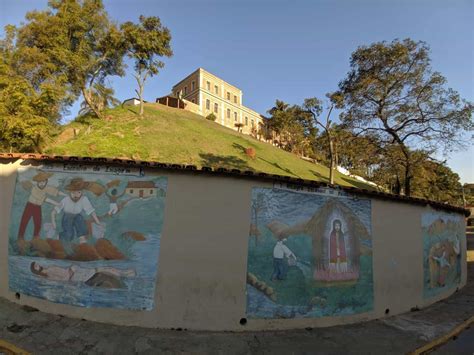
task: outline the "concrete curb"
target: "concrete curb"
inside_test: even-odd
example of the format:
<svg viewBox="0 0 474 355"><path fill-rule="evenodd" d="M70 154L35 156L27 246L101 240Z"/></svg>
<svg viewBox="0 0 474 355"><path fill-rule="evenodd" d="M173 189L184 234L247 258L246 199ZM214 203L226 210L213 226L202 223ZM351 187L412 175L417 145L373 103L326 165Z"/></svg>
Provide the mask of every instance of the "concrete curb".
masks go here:
<svg viewBox="0 0 474 355"><path fill-rule="evenodd" d="M438 347L446 343L454 337L458 335L472 324L474 324L474 316L471 316L470 318L454 328L454 329L442 336L437 338L425 345L408 354L413 355L417 355L426 354Z"/></svg>
<svg viewBox="0 0 474 355"><path fill-rule="evenodd" d="M31 353L19 348L12 344L0 339L0 354L13 355L30 355Z"/></svg>

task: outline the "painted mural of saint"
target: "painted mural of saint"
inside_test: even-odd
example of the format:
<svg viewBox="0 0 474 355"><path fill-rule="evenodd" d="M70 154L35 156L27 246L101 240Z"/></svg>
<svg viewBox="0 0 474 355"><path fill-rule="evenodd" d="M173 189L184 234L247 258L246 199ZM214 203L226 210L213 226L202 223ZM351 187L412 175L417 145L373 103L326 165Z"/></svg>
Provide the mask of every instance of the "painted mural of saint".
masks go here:
<svg viewBox="0 0 474 355"><path fill-rule="evenodd" d="M348 271L347 256L345 242L344 237L344 233L342 230L342 222L338 219L333 220L333 227L329 239L330 240L329 247L329 268L330 272L344 273Z"/></svg>

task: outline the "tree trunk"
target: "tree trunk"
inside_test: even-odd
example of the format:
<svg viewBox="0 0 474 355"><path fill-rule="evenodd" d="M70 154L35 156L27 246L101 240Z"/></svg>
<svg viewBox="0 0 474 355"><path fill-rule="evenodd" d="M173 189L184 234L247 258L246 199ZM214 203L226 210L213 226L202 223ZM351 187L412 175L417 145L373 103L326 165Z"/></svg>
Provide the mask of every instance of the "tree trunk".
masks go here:
<svg viewBox="0 0 474 355"><path fill-rule="evenodd" d="M143 83L139 82L139 92L140 108L139 113L140 117L142 117L144 112L143 92Z"/></svg>
<svg viewBox="0 0 474 355"><path fill-rule="evenodd" d="M401 185L400 180L398 174L396 177L395 190L395 194L400 195L401 193Z"/></svg>
<svg viewBox="0 0 474 355"><path fill-rule="evenodd" d="M327 131L327 133L329 144L330 161L330 165L329 180L331 185L335 184L334 183L334 144L333 139L329 133L329 131Z"/></svg>
<svg viewBox="0 0 474 355"><path fill-rule="evenodd" d="M82 88L82 92L84 99L89 107L94 113L97 117L101 119L102 117L101 113L100 112L95 106L92 99L92 93L91 89Z"/></svg>
<svg viewBox="0 0 474 355"><path fill-rule="evenodd" d="M410 196L411 194L411 186L412 172L411 155L407 147L403 144L401 144L400 147L402 151L403 156L405 157L404 172L404 180L405 178L404 185L404 192L406 196Z"/></svg>
<svg viewBox="0 0 474 355"><path fill-rule="evenodd" d="M411 194L411 181L412 177L411 170L411 165L410 161L407 161L407 163L405 167L405 184L404 182L405 188L405 194L406 196L410 196Z"/></svg>

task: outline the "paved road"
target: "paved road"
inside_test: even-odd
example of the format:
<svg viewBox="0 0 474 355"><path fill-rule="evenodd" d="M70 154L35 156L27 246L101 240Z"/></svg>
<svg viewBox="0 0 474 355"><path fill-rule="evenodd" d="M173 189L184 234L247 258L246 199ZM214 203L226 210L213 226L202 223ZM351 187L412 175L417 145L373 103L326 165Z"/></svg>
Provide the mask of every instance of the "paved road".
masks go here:
<svg viewBox="0 0 474 355"><path fill-rule="evenodd" d="M448 354L465 355L470 355L474 354L474 325L461 333L453 339L431 353L433 355L444 355Z"/></svg>
<svg viewBox="0 0 474 355"><path fill-rule="evenodd" d="M202 354L306 354L405 354L448 332L474 314L474 263L470 263L467 286L449 298L423 310L359 324L303 330L262 332L234 333L201 332L161 330L132 327L115 326L47 314L0 299L0 339L8 341L36 354L154 354L158 353L169 354L191 353ZM460 346L464 349L474 348L469 330L465 333L468 339L464 342L464 335L459 335ZM441 348L438 353L457 352L447 345L444 352Z"/></svg>

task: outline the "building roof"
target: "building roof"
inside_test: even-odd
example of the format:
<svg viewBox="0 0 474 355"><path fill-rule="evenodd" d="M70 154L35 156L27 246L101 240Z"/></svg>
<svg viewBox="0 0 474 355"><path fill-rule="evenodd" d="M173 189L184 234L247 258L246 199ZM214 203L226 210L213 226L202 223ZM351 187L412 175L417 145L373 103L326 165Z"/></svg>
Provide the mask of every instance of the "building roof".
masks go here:
<svg viewBox="0 0 474 355"><path fill-rule="evenodd" d="M234 85L231 84L225 80L218 76L200 67L188 75L184 78L174 85L173 85L172 89L173 91L175 87L179 85L184 81L196 73L200 71L201 71L215 78L224 82L229 86L232 87L238 91L242 92L242 90Z"/></svg>
<svg viewBox="0 0 474 355"><path fill-rule="evenodd" d="M126 187L127 188L156 188L156 187L153 181L129 181Z"/></svg>
<svg viewBox="0 0 474 355"><path fill-rule="evenodd" d="M207 175L217 175L235 178L241 178L274 182L295 186L305 186L313 188L320 188L328 187L356 195L401 202L424 206L428 205L434 208L462 213L466 216L470 216L470 211L464 208L440 202L414 197L401 196L379 191L330 184L313 180L304 180L304 179L265 173L248 170L244 171L237 169L203 167L200 169L193 165L172 164L159 162L147 161L139 161L116 158L64 156L47 155L28 153L0 153L0 161L14 161L19 159L55 163L69 162L70 163L115 165L124 166L131 166L150 169L169 170L178 170L184 173Z"/></svg>

